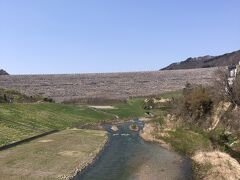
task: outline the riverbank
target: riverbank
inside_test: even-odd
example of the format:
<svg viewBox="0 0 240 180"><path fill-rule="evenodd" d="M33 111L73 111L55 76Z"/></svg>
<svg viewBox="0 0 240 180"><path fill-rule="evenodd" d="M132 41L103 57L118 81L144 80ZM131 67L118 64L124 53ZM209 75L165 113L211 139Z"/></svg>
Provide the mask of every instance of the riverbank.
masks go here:
<svg viewBox="0 0 240 180"><path fill-rule="evenodd" d="M72 129L68 129L49 135L39 138L28 143L17 146L0 152L0 179L61 179L70 179L94 162L98 156L105 146L108 140L107 132L103 131L94 130Z"/></svg>
<svg viewBox="0 0 240 180"><path fill-rule="evenodd" d="M230 103L223 100L222 101L218 101L212 96L213 94L205 88L200 86L193 86L189 85L177 93L167 93L155 98L151 98L145 99L144 107L149 110L149 113L154 114L152 121L145 125L143 134L149 135L144 139L157 142L160 141L160 144L169 144L176 151L187 156L192 159L194 174L196 179L228 179L239 180L240 176L239 172L240 168L240 149L238 131L239 109L235 109L229 108ZM207 108L209 100L213 103L210 109ZM164 102L165 99L171 99L171 101ZM203 109L208 110L208 112L203 110Z"/></svg>
<svg viewBox="0 0 240 180"><path fill-rule="evenodd" d="M156 126L155 128L154 125L150 123L146 123L144 126L142 131L140 131L140 137L146 141L150 142L154 142L158 143L164 148L169 150L173 149L171 147L171 145L160 139L157 139L153 134L155 130Z"/></svg>
<svg viewBox="0 0 240 180"><path fill-rule="evenodd" d="M206 145L203 137L195 132L192 132L187 130L183 133L189 138L179 135L179 130L166 128L164 130L163 126L160 130L154 123L146 123L143 129L140 133L140 136L146 141L154 142L158 143L163 147L169 150L172 149L185 154L193 161L193 165L194 175L196 179L212 180L216 179L239 180L240 178L240 165L237 160L236 160L226 153L214 150ZM178 134L178 138L172 134ZM195 144L191 143L195 141ZM189 141L187 143L184 141ZM190 146L192 147L185 147Z"/></svg>

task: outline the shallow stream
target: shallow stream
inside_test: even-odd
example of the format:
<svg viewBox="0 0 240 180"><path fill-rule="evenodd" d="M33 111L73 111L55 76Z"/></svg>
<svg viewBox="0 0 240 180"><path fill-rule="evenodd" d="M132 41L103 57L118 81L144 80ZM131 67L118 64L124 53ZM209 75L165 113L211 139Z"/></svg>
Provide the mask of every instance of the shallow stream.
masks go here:
<svg viewBox="0 0 240 180"><path fill-rule="evenodd" d="M139 132L134 132L129 129L131 122L117 125L119 130L116 132L111 131L111 125L104 125L105 129L109 132L110 140L108 145L102 153L97 161L91 166L75 177L74 179L79 180L176 180L191 179L192 174L191 161L188 159L174 152L166 150L157 144L147 142L143 141L139 135ZM136 120L135 122L141 129L143 126L143 122Z"/></svg>

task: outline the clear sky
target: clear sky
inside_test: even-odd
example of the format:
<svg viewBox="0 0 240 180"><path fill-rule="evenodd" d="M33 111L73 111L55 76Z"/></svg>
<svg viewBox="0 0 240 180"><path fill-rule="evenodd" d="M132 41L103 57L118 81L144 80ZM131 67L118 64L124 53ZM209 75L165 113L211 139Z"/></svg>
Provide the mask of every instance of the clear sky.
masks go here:
<svg viewBox="0 0 240 180"><path fill-rule="evenodd" d="M0 67L13 74L75 73L94 72L139 71L157 70L173 62L179 61L191 57L205 55L216 55L234 51L240 49L240 0L0 0Z"/></svg>

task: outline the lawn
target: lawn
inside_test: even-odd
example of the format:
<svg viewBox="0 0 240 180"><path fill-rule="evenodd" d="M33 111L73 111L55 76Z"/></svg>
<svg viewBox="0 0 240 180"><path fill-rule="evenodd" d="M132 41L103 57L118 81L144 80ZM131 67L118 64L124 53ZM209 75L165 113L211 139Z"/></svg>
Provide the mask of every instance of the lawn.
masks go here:
<svg viewBox="0 0 240 180"><path fill-rule="evenodd" d="M63 177L68 177L73 175L77 169L82 169L86 165L92 161L96 154L101 150L107 139L107 134L103 131L90 130L72 129L68 129L34 140L28 143L23 144L4 151L0 151L0 179L7 179L11 180L22 179L60 179Z"/></svg>
<svg viewBox="0 0 240 180"><path fill-rule="evenodd" d="M0 104L0 146L24 139L25 138L40 134L44 132L49 131L54 129L63 130L63 129L75 127L87 124L95 124L104 121L108 121L116 119L116 115L121 119L133 118L143 116L144 112L142 108L142 99L133 99L135 100L130 100L126 103L115 104L115 109L99 110L94 109L84 105L69 105L53 103L21 103L5 104L7 103Z"/></svg>
<svg viewBox="0 0 240 180"><path fill-rule="evenodd" d="M128 103L122 103L114 104L115 109L103 109L100 111L105 112L116 115L121 119L134 118L135 118L143 116L145 112L143 108L143 99L141 98L137 98L135 99L131 99L126 102Z"/></svg>
<svg viewBox="0 0 240 180"><path fill-rule="evenodd" d="M72 127L83 124L100 122L102 120L108 119L112 119L113 117L112 115L100 113L92 110L87 107L78 107L70 105L66 105L51 103L45 103L41 104L0 104L0 145L3 145L26 138L32 136L48 131L55 129L61 130L68 127Z"/></svg>

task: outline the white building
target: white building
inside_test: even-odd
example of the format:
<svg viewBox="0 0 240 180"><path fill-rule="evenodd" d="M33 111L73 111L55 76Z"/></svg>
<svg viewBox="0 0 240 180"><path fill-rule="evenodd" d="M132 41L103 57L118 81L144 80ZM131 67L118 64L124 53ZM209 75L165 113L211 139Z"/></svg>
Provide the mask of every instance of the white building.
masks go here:
<svg viewBox="0 0 240 180"><path fill-rule="evenodd" d="M228 66L228 74L229 72L228 77L229 75L228 79L228 83L231 87L232 86L235 79L240 69L240 63L239 61L239 65L232 65Z"/></svg>

